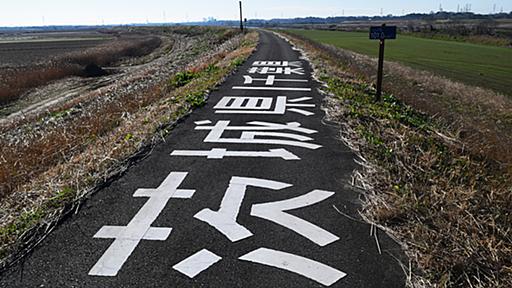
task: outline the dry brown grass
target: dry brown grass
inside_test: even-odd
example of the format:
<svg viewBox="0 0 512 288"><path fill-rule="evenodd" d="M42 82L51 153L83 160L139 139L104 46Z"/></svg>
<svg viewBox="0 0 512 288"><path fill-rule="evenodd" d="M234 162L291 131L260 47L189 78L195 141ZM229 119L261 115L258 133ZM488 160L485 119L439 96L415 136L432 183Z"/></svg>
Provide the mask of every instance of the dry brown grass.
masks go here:
<svg viewBox="0 0 512 288"><path fill-rule="evenodd" d="M0 161L0 174L3 192L0 219L0 254L2 258L12 252L32 248L41 238L41 232L49 232L59 218L95 187L126 168L129 164L132 156L161 141L178 119L190 111L194 104L189 102L188 94L204 94L215 86L231 71L235 68L234 59L244 59L250 55L257 42L256 35L252 34L242 38L236 37L220 45L215 53L206 51L183 69L193 69L202 75L185 86L178 88L171 87L168 81L156 82L142 91L127 94L106 101L90 104L91 108L75 113L73 109L78 104L73 101L60 107L54 112L52 117L46 118L42 131L24 132L32 135L25 137L22 144L6 138L1 139L2 157ZM204 69L212 65L218 68L208 72ZM0 263L5 264L16 258L10 257ZM99 94L96 99L103 96Z"/></svg>
<svg viewBox="0 0 512 288"><path fill-rule="evenodd" d="M127 57L138 57L148 54L155 49L162 43L159 37L140 37L139 38L121 39L102 45L79 52L70 53L53 59L44 64L38 64L34 66L20 68L16 69L12 68L6 69L0 71L0 106L5 105L17 99L30 89L47 84L52 81L72 76L87 76L84 69L87 65L92 64L100 66L108 65Z"/></svg>
<svg viewBox="0 0 512 288"><path fill-rule="evenodd" d="M30 89L36 87L46 84L54 80L60 79L65 77L79 74L81 68L77 65L48 63L47 67L32 67L6 71L1 71L0 76L2 79L2 83L0 83L0 106L4 105L16 100L24 93Z"/></svg>
<svg viewBox="0 0 512 288"><path fill-rule="evenodd" d="M374 89L367 83L374 63L365 57L321 45L289 34L294 43L308 52L318 74L329 86L326 108L330 117L342 126L341 137L358 155L361 167L354 175L354 183L365 190L366 203L362 212L363 218L381 227L400 241L412 264L412 273L408 284L412 287L512 287L512 173L506 170L511 162L505 143L497 143L493 136L503 129L490 119L508 120L502 115L510 115L509 100L492 92L459 84L428 74L388 64L399 71L388 70L387 75L397 87L387 86L387 91L393 90L396 97L386 95L381 103L374 102ZM461 128L477 130L479 139L461 135ZM455 125L447 125L447 121L456 121ZM501 139L510 139L510 134ZM408 82L415 78L415 83Z"/></svg>
<svg viewBox="0 0 512 288"><path fill-rule="evenodd" d="M160 38L156 37L142 37L134 37L122 38L110 43L91 48L79 53L75 53L69 54L63 57L63 62L78 64L84 66L93 63L100 66L108 65L118 61L123 58L140 57L148 54L160 46L162 42Z"/></svg>

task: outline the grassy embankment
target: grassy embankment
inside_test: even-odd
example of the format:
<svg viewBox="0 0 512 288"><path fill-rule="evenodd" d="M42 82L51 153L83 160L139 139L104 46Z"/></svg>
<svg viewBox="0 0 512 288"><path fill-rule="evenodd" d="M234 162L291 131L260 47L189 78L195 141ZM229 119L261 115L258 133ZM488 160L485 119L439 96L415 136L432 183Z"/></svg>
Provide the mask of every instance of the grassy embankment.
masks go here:
<svg viewBox="0 0 512 288"><path fill-rule="evenodd" d="M378 225L400 242L411 262L403 265L408 274L409 287L512 287L512 159L508 142L512 143L509 135L497 142L491 135L512 134L512 100L490 91L455 83L437 76L392 63L387 63L386 78L390 84L385 87L387 92L380 103L374 102L375 92L372 84L376 63L374 59L345 50L327 46L295 34L287 34L295 44L307 52L320 79L328 84L325 108L330 118L340 124L342 140L359 156L361 168L354 174L356 185L360 187L366 201L361 214L368 222Z"/></svg>
<svg viewBox="0 0 512 288"><path fill-rule="evenodd" d="M399 62L414 68L427 70L454 80L461 81L467 84L491 89L512 96L512 91L510 87L512 76L512 48L498 47L451 41L438 40L399 35L397 40L386 41L386 60ZM378 56L378 43L368 39L368 33L312 30L291 30L289 31L319 42L374 57Z"/></svg>
<svg viewBox="0 0 512 288"><path fill-rule="evenodd" d="M231 29L199 28L179 28L174 33L190 35L192 40L200 43L192 50L188 49L180 52L172 51L168 53L181 53L173 57L182 59L174 74L167 76L163 81L155 81L144 90L118 95L100 92L87 101L67 103L28 123L26 119L6 131L15 136L1 138L0 180L0 267L18 258L25 251L32 249L42 236L53 228L62 216L73 210L83 198L97 187L125 170L134 160L139 159L167 135L178 120L195 108L203 105L208 91L223 81L224 77L239 66L251 54L257 43L257 33L250 33L244 36Z"/></svg>

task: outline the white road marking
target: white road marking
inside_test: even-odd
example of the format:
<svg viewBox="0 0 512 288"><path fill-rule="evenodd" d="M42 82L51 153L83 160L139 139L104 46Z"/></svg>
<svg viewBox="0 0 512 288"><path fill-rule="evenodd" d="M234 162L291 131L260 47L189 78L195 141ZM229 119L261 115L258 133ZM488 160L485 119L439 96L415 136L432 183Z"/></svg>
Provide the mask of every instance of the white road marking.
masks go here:
<svg viewBox="0 0 512 288"><path fill-rule="evenodd" d="M196 121L195 124L198 125L205 125L213 123L209 120L204 120L202 121Z"/></svg>
<svg viewBox="0 0 512 288"><path fill-rule="evenodd" d="M291 75L293 74L302 76L306 74L303 68L292 68L288 67L284 68L280 67L270 67L266 66L268 67L251 67L248 71L249 74L263 74L261 75L272 74Z"/></svg>
<svg viewBox="0 0 512 288"><path fill-rule="evenodd" d="M143 240L161 241L165 241L169 236L172 230L172 228L152 227L147 230L143 237Z"/></svg>
<svg viewBox="0 0 512 288"><path fill-rule="evenodd" d="M294 198L276 202L257 204L253 205L251 211L251 215L271 221L294 231L320 246L325 246L338 240L339 240L339 237L307 221L293 215L283 212L286 211L306 207L321 202L335 194L334 192L315 190L307 194Z"/></svg>
<svg viewBox="0 0 512 288"><path fill-rule="evenodd" d="M277 91L295 91L310 92L311 90L311 88L304 88L284 87L251 87L237 86L233 86L232 89L235 90L258 90Z"/></svg>
<svg viewBox="0 0 512 288"><path fill-rule="evenodd" d="M302 98L288 99L287 102L294 103L306 101L314 99L311 97L300 97Z"/></svg>
<svg viewBox="0 0 512 288"><path fill-rule="evenodd" d="M227 114L225 113L252 114L267 113L284 114L286 106L286 96L278 96L275 101L276 104L274 110L269 110L271 107L274 100L272 97L255 97L233 96L225 96L218 102L214 109L223 109L215 112L220 113ZM236 111L229 111L234 110Z"/></svg>
<svg viewBox="0 0 512 288"><path fill-rule="evenodd" d="M276 81L275 76L273 75L269 75L265 81L265 85L269 86L273 86ZM254 80L251 80L251 84L252 82ZM281 80L276 80L279 81L283 81ZM244 82L244 84L248 84L246 83Z"/></svg>
<svg viewBox="0 0 512 288"><path fill-rule="evenodd" d="M278 114L279 115L284 115L288 111L298 113L307 116L315 115L314 113L300 109L292 108L287 110L287 107L297 107L314 108L316 104L297 103L299 102L313 99L310 97L305 97L287 100L287 96L277 96L277 98L267 97L237 96L224 96L217 104L214 108L216 114L249 114L272 115ZM275 99L275 106L273 110L270 109Z"/></svg>
<svg viewBox="0 0 512 288"><path fill-rule="evenodd" d="M190 278L193 278L203 271L207 269L222 259L221 257L213 253L206 249L200 251L189 257L177 264L173 266L173 269L178 271L184 274Z"/></svg>
<svg viewBox="0 0 512 288"><path fill-rule="evenodd" d="M316 106L313 104L299 104L295 103L291 104L289 103L285 105L288 107L305 107L312 108Z"/></svg>
<svg viewBox="0 0 512 288"><path fill-rule="evenodd" d="M309 82L308 80L298 79L276 79L274 75L269 75L266 79L264 78L252 78L251 76L245 75L244 76L244 84L252 84L252 83L257 81L261 81L265 82L265 85L272 86L276 82L284 82L301 83L305 83Z"/></svg>
<svg viewBox="0 0 512 288"><path fill-rule="evenodd" d="M268 151L229 151L224 148L214 148L210 151L204 150L176 150L171 153L171 156L180 156L201 157L205 157L208 159L223 159L226 157L251 157L274 158L281 158L284 160L300 160L300 158L294 154L285 149L271 149Z"/></svg>
<svg viewBox="0 0 512 288"><path fill-rule="evenodd" d="M292 108L291 109L287 109L287 111L293 112L301 114L305 116L310 116L314 115L314 113L304 110L300 109Z"/></svg>
<svg viewBox="0 0 512 288"><path fill-rule="evenodd" d="M195 190L182 190L178 188L188 173L184 172L172 172L162 183L157 189L139 189L134 193L134 197L149 197L149 199L133 218L126 227L114 226L104 226L97 232L94 238L111 238L115 239L90 271L88 275L99 276L116 276L118 272L134 250L138 245L141 240L158 240L162 241L167 239L173 228L159 228L151 226L171 198L190 198L194 194Z"/></svg>
<svg viewBox="0 0 512 288"><path fill-rule="evenodd" d="M247 238L254 234L236 221L239 213L240 208L246 192L247 186L250 186L275 190L279 190L293 186L290 184L269 180L254 178L236 177L235 175L231 180L223 198L220 207L219 211L213 211L210 209L203 209L193 217L209 224L214 227L223 234L230 240L234 242Z"/></svg>
<svg viewBox="0 0 512 288"><path fill-rule="evenodd" d="M230 121L226 120L220 120L213 126L197 126L195 130L212 130L203 141L206 143L236 143L259 144L268 144L283 145L301 147L314 150L322 147L321 145L305 142L307 141L314 140L312 138L290 133L262 132L253 132L256 131L266 131L289 130L296 132L308 134L318 133L316 132L318 131L300 127L302 125L297 122L292 122L284 124L256 121L246 123L254 126L229 126ZM242 131L240 138L222 138L222 134L226 131ZM266 139L255 138L258 136L268 136L272 138ZM294 140L287 140L275 139L276 137L292 139Z"/></svg>
<svg viewBox="0 0 512 288"><path fill-rule="evenodd" d="M239 258L241 260L252 262L274 267L292 272L303 276L313 280L325 286L330 286L346 276L347 274L322 263L304 257L298 256L293 254L266 248L260 248Z"/></svg>
<svg viewBox="0 0 512 288"><path fill-rule="evenodd" d="M94 238L106 239L110 239L114 238L119 239L138 240L136 239L125 238L123 234L126 229L126 226L103 226L94 236ZM150 227L144 235L142 239L143 240L163 241L167 239L171 232L173 228Z"/></svg>
<svg viewBox="0 0 512 288"><path fill-rule="evenodd" d="M286 66L295 67L302 67L302 63L299 61L255 61L252 66L259 66L278 67L288 67Z"/></svg>

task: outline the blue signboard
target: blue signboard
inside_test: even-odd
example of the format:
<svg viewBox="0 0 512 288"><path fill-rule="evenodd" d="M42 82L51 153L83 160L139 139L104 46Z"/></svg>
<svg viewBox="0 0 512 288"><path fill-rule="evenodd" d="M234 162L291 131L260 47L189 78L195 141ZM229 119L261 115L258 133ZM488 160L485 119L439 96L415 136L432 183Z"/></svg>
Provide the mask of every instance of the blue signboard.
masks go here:
<svg viewBox="0 0 512 288"><path fill-rule="evenodd" d="M374 40L395 39L396 39L397 27L395 26L372 26L370 29L370 39Z"/></svg>

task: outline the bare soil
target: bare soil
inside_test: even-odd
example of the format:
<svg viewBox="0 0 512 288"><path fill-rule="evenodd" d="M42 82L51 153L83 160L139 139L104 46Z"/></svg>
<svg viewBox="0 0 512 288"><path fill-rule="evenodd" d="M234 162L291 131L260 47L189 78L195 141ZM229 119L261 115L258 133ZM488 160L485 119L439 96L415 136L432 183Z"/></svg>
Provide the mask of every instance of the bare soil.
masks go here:
<svg viewBox="0 0 512 288"><path fill-rule="evenodd" d="M38 40L23 40L11 42L2 42L2 38L0 38L0 69L10 67L8 68L29 66L35 63L45 62L52 58L57 57L72 52L80 51L100 45L112 41L114 41L107 38L103 39L95 38L86 38L79 40L73 39L69 40L65 39L55 40L56 39Z"/></svg>
<svg viewBox="0 0 512 288"><path fill-rule="evenodd" d="M0 125L17 117L25 117L29 114L49 108L54 105L74 98L79 95L112 83L124 76L131 66L135 71L138 66L157 58L163 53L172 49L173 42L169 40L169 36L160 36L149 33L141 33L124 32L116 34L115 38L101 38L89 36L76 41L77 34L59 36L52 34L50 39L41 36L37 39L25 40L21 42L5 43L0 42L0 71L0 87L4 88L0 93L0 113ZM155 51L155 44L151 47L147 44L152 38L162 42ZM136 57L141 55L145 57Z"/></svg>

